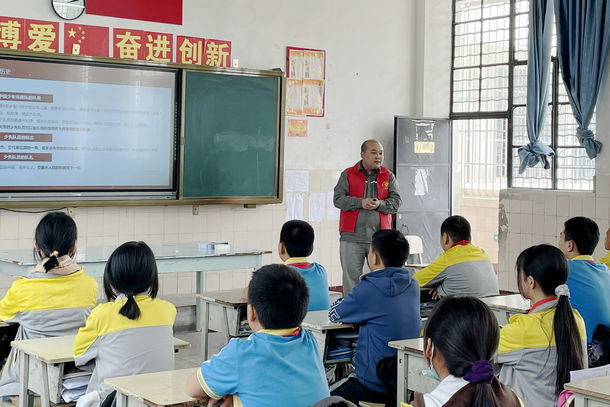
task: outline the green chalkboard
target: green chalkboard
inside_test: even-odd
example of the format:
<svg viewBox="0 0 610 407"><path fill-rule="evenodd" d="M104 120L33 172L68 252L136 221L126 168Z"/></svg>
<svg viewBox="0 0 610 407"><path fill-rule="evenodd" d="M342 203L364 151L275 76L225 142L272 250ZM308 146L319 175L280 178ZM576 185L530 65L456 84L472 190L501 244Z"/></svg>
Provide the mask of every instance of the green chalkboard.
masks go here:
<svg viewBox="0 0 610 407"><path fill-rule="evenodd" d="M186 71L184 79L184 101L182 187L182 198L247 198L279 199L279 178L281 164L282 104L282 74L274 71L262 71L258 75L236 73L232 74L196 71Z"/></svg>

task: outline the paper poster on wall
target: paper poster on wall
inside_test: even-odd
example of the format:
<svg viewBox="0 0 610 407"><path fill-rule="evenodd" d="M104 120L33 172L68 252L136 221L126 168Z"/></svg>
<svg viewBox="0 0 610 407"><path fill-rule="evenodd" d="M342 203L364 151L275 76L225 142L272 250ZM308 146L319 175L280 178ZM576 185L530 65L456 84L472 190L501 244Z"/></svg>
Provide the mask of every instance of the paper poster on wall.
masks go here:
<svg viewBox="0 0 610 407"><path fill-rule="evenodd" d="M288 119L287 132L288 130L288 137L307 137L308 125L307 120L292 119Z"/></svg>
<svg viewBox="0 0 610 407"><path fill-rule="evenodd" d="M334 206L334 191L328 191L327 194L327 220L335 221L340 219L340 210Z"/></svg>
<svg viewBox="0 0 610 407"><path fill-rule="evenodd" d="M429 190L428 180L429 178L429 169L425 168L419 168L415 170L414 185L414 196L424 196L428 194Z"/></svg>
<svg viewBox="0 0 610 407"><path fill-rule="evenodd" d="M325 58L326 52L321 50L287 47L287 92L286 113L293 115L303 115L324 117L325 72Z"/></svg>
<svg viewBox="0 0 610 407"><path fill-rule="evenodd" d="M326 199L325 193L309 193L309 222L320 222L324 221L325 209L325 197Z"/></svg>
<svg viewBox="0 0 610 407"><path fill-rule="evenodd" d="M303 220L303 194L299 193L286 193L286 221L292 220L294 219Z"/></svg>
<svg viewBox="0 0 610 407"><path fill-rule="evenodd" d="M309 191L309 172L305 170L286 170L284 178L285 190L288 192L305 192Z"/></svg>

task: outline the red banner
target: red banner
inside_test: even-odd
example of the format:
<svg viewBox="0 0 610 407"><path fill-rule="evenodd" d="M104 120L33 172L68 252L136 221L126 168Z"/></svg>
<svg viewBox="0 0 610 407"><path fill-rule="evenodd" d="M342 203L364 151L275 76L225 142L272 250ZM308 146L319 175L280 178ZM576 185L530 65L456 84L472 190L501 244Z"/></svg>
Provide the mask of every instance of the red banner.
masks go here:
<svg viewBox="0 0 610 407"><path fill-rule="evenodd" d="M59 23L46 21L34 20L25 20L25 50L32 51L55 53L58 53L59 35Z"/></svg>
<svg viewBox="0 0 610 407"><path fill-rule="evenodd" d="M231 42L227 41L208 39L205 43L204 64L206 65L220 67L231 67Z"/></svg>
<svg viewBox="0 0 610 407"><path fill-rule="evenodd" d="M9 17L0 17L0 48L14 49L25 50L25 19Z"/></svg>
<svg viewBox="0 0 610 407"><path fill-rule="evenodd" d="M182 12L183 0L87 0L86 5L86 13L91 14L130 19L141 20L182 25Z"/></svg>
<svg viewBox="0 0 610 407"><path fill-rule="evenodd" d="M142 60L158 62L173 62L173 34L152 32L143 32L143 46L139 58Z"/></svg>
<svg viewBox="0 0 610 407"><path fill-rule="evenodd" d="M64 54L79 54L83 55L109 57L109 27L104 27L64 23Z"/></svg>
<svg viewBox="0 0 610 407"><path fill-rule="evenodd" d="M144 31L138 30L121 29L115 28L113 31L113 51L112 56L115 58L136 60L141 59L140 56L144 52L142 49L144 42Z"/></svg>
<svg viewBox="0 0 610 407"><path fill-rule="evenodd" d="M186 64L203 65L204 61L204 49L205 39L194 37L178 36L177 39L176 50L177 48L176 57L176 61L179 63Z"/></svg>

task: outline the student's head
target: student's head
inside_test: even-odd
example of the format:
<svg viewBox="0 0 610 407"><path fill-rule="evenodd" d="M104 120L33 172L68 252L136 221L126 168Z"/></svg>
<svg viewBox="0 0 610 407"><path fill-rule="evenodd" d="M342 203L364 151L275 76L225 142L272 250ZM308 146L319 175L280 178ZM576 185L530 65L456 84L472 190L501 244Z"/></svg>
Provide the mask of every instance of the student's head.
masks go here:
<svg viewBox="0 0 610 407"><path fill-rule="evenodd" d="M379 142L373 139L369 139L362 143L361 148L361 152L362 166L366 171L370 171L375 170L380 168L383 162L384 152L383 148Z"/></svg>
<svg viewBox="0 0 610 407"><path fill-rule="evenodd" d="M392 229L390 230L379 230L373 234L367 260L371 270L376 270L388 267L403 267L409 255L409 245L403 234L397 230Z"/></svg>
<svg viewBox="0 0 610 407"><path fill-rule="evenodd" d="M259 330L254 327L260 325L262 329L285 329L298 327L305 317L308 308L309 294L306 282L299 272L287 266L279 264L270 264L262 267L253 273L248 289L248 320L253 330Z"/></svg>
<svg viewBox="0 0 610 407"><path fill-rule="evenodd" d="M143 242L130 241L123 244L113 251L106 264L103 284L106 297L110 301L114 301L120 294L128 298L119 313L130 319L137 319L140 314L139 308L133 297L138 294L147 294L154 299L158 291L158 272L154 254L148 245Z"/></svg>
<svg viewBox="0 0 610 407"><path fill-rule="evenodd" d="M492 366L490 362L497 349L500 337L498 322L488 307L479 299L472 297L445 297L436 305L426 324L424 331L425 357L428 362L442 379L449 374L477 384L472 406L494 405L490 384L494 375Z"/></svg>
<svg viewBox="0 0 610 407"><path fill-rule="evenodd" d="M471 241L471 227L468 221L463 217L456 214L445 219L442 224L440 230L441 236L440 243L441 241L441 246L445 251L452 247L452 245L461 241Z"/></svg>
<svg viewBox="0 0 610 407"><path fill-rule="evenodd" d="M586 217L575 217L568 220L564 223L564 228L560 235L558 246L567 258L570 259L579 255L592 255L599 241L600 234L597 224L592 220Z"/></svg>
<svg viewBox="0 0 610 407"><path fill-rule="evenodd" d="M583 369L581 336L569 301L569 289L566 283L569 270L566 258L560 249L550 245L543 244L528 248L521 252L517 259L516 265L519 289L524 297L529 298L534 297L538 299L558 297L553 323L553 327L557 353L557 373L555 387L556 395L563 391L563 384L569 381L569 371Z"/></svg>
<svg viewBox="0 0 610 407"><path fill-rule="evenodd" d="M76 224L72 218L63 212L50 212L43 217L38 224L35 231L35 253L38 260L49 259L45 262L44 267L47 271L57 266L58 262L57 258L66 255L73 256L76 250L77 230Z"/></svg>
<svg viewBox="0 0 610 407"><path fill-rule="evenodd" d="M605 248L606 250L610 250L610 226L607 230L605 240Z"/></svg>
<svg viewBox="0 0 610 407"><path fill-rule="evenodd" d="M284 223L280 232L279 251L280 257L285 260L291 257L307 257L313 252L314 230L310 224L301 220L291 220Z"/></svg>

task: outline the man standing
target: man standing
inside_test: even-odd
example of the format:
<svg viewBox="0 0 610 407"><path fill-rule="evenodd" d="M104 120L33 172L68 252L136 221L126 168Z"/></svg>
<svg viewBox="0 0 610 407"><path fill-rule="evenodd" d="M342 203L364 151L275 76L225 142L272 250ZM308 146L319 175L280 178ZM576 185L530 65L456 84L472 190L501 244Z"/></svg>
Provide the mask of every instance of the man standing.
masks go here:
<svg viewBox="0 0 610 407"><path fill-rule="evenodd" d="M361 161L343 171L334 190L334 206L341 210L340 217L340 258L343 271L343 292L346 297L358 282L362 273L363 264L367 256L372 236L379 229L391 229L391 215L396 213L402 202L397 181L393 173L381 165L383 161L383 148L377 140L366 140L361 147Z"/></svg>

